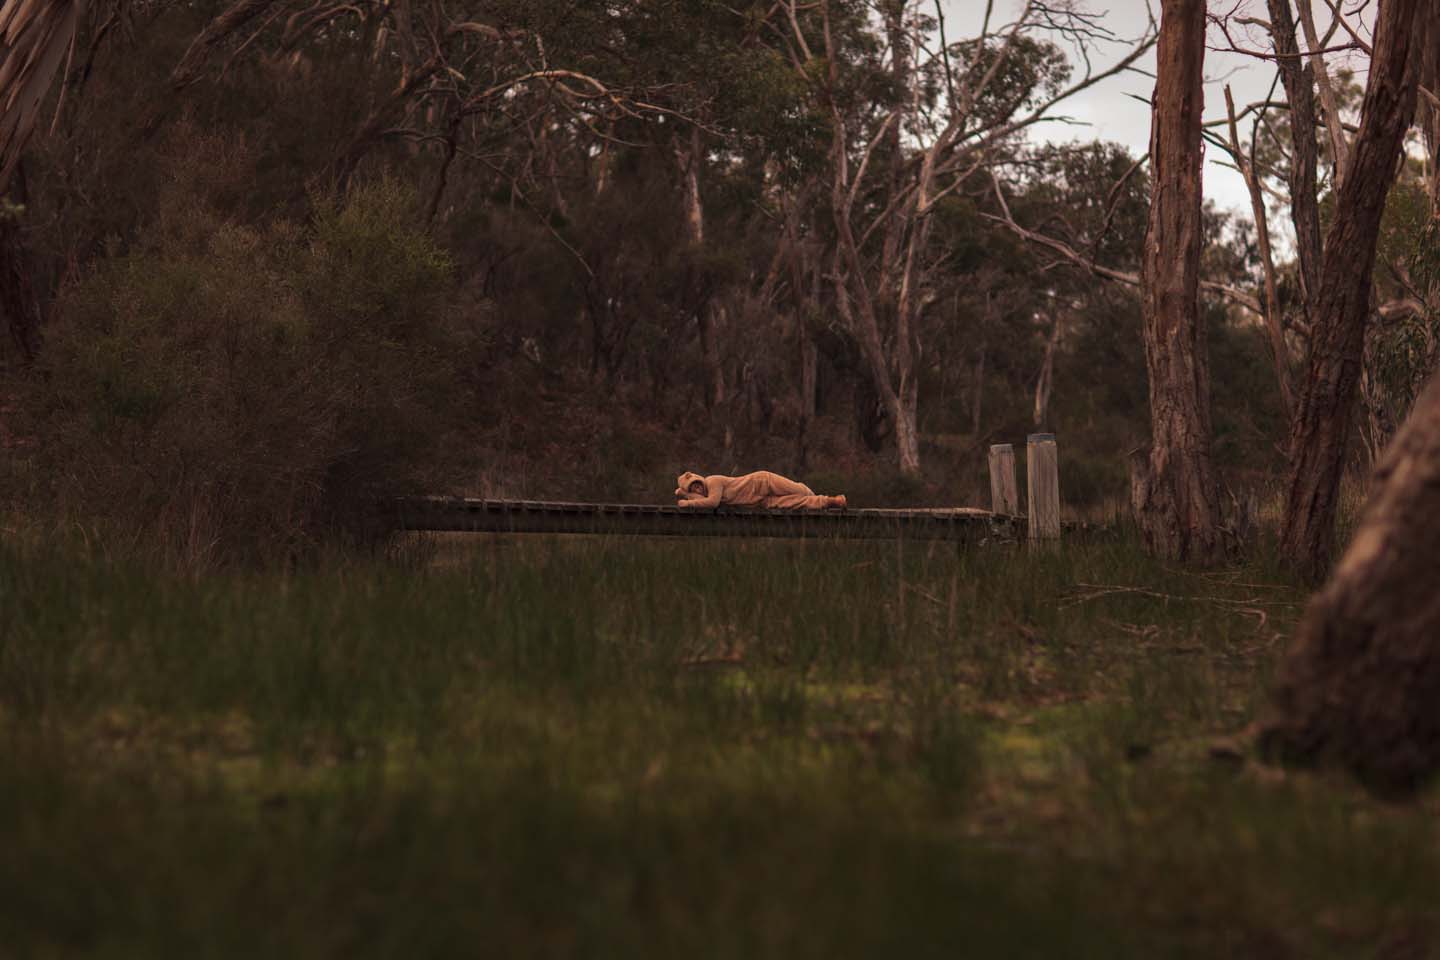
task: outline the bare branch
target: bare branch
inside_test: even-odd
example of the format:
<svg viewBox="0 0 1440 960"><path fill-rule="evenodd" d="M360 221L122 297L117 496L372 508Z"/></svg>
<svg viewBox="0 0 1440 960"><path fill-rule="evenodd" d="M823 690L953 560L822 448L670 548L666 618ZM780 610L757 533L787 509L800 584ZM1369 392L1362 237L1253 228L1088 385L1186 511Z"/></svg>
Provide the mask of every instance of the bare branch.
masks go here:
<svg viewBox="0 0 1440 960"><path fill-rule="evenodd" d="M238 0L208 25L192 42L170 75L169 82L172 90L180 90L196 82L200 77L210 52L233 33L275 4L278 0Z"/></svg>
<svg viewBox="0 0 1440 960"><path fill-rule="evenodd" d="M1111 187L1107 194L1105 215L1100 229L1091 244L1090 257L1094 259L1098 247L1108 233L1119 204L1120 195L1124 186L1129 180L1148 160L1150 156L1148 152L1136 159L1118 180Z"/></svg>
<svg viewBox="0 0 1440 960"><path fill-rule="evenodd" d="M1270 338L1270 347L1284 412L1288 421L1294 406L1289 367L1289 353L1285 342L1279 314L1276 274L1269 235L1268 220L1253 160L1254 132L1252 128L1251 146L1252 152L1249 156L1242 150L1237 130L1236 115L1231 89L1228 83L1224 89L1228 120L1229 150L1247 187L1251 203L1265 285L1265 308L1263 316Z"/></svg>
<svg viewBox="0 0 1440 960"><path fill-rule="evenodd" d="M1118 270L1099 264L1093 258L1087 257L1066 242L1024 228L1015 221L1004 198L998 179L992 174L995 194L1003 215L981 213L982 217L1005 227L1026 241L1058 254L1066 260L1094 275L1138 288L1141 280L1138 273ZM1263 316L1263 311L1259 302L1255 297L1229 285L1201 279L1201 287L1218 294L1258 316Z"/></svg>
<svg viewBox="0 0 1440 960"><path fill-rule="evenodd" d="M1343 29L1352 39L1355 45L1362 49L1367 56L1373 55L1373 49L1371 44L1362 38L1360 34L1353 28L1343 14L1339 0L1324 0L1332 15L1332 31L1335 24Z"/></svg>
<svg viewBox="0 0 1440 960"><path fill-rule="evenodd" d="M1376 308L1378 315L1384 320L1389 322L1401 319L1423 319L1427 314L1427 309L1424 302L1414 297L1407 297L1386 302Z"/></svg>
<svg viewBox="0 0 1440 960"><path fill-rule="evenodd" d="M1343 182L1349 166L1349 142L1344 133L1338 102L1323 56L1323 43L1318 39L1310 0L1296 0L1302 28L1305 35L1316 85L1319 92L1334 157L1336 189Z"/></svg>
<svg viewBox="0 0 1440 960"><path fill-rule="evenodd" d="M1146 29L1125 56L1110 67L1100 72L1088 72L1080 79L1063 90L1059 91L1021 118L972 130L956 140L955 147L973 140L975 148L984 149L1013 134L1048 119L1048 113L1055 105L1111 77L1126 72L1154 46L1157 35L1156 25L1152 14Z"/></svg>

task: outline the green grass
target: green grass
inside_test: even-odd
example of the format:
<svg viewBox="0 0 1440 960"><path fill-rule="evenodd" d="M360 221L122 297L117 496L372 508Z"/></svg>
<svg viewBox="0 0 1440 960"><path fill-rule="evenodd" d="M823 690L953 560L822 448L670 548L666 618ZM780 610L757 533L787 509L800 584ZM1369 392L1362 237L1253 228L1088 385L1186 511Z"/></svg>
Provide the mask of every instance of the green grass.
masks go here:
<svg viewBox="0 0 1440 960"><path fill-rule="evenodd" d="M1280 774L1209 757L1209 743L1253 720L1304 595L1264 562L1203 575L1151 563L1128 544L1069 545L1046 553L919 544L743 543L474 538L387 561L336 561L300 574L226 574L192 580L56 550L0 546L0 955L29 956L906 956L1427 956L1438 947L1435 891L1440 875L1432 799L1402 808L1381 806L1338 779Z"/></svg>

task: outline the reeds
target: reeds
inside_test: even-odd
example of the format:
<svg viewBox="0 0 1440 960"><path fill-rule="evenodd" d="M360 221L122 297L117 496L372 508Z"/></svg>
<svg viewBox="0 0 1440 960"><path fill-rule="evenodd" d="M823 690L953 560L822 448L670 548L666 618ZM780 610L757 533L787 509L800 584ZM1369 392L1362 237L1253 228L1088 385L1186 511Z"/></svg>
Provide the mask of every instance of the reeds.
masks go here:
<svg viewBox="0 0 1440 960"><path fill-rule="evenodd" d="M1304 596L1265 562L1202 574L1155 565L1128 543L1073 545L1037 556L1016 548L958 551L951 545L480 538L410 554L406 564L341 559L299 572L181 577L53 547L0 547L0 939L19 955L407 956L488 953L509 956L1267 956L1366 955L1374 944L1435 944L1432 894L1440 870L1431 813L1377 806L1344 783L1289 778L1210 750L1214 737L1243 729L1263 701L1270 668Z"/></svg>

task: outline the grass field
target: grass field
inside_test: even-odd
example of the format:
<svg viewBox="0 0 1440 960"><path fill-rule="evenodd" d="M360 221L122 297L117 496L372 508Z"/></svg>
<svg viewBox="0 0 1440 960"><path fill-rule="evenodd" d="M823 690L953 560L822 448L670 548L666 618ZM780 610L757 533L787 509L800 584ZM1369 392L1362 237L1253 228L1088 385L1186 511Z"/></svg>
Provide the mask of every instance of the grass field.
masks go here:
<svg viewBox="0 0 1440 960"><path fill-rule="evenodd" d="M1277 773L1211 748L1253 720L1304 594L1262 561L1204 574L1152 564L1127 543L1068 545L1051 552L909 544L659 542L481 538L384 560L334 561L302 573L213 575L194 580L45 548L0 546L0 956L1009 957L1427 957L1440 950L1440 866L1434 793L1405 807L1382 806L1337 777Z"/></svg>

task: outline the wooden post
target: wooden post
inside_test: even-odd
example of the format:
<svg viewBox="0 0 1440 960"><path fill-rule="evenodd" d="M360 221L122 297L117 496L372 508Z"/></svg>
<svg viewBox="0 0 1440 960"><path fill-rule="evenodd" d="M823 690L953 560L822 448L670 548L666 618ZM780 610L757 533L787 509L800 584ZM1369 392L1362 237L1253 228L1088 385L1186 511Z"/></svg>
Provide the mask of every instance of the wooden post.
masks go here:
<svg viewBox="0 0 1440 960"><path fill-rule="evenodd" d="M1054 433L1030 434L1027 440L1028 529L1030 540L1056 540L1061 534L1058 474L1058 456Z"/></svg>
<svg viewBox="0 0 1440 960"><path fill-rule="evenodd" d="M1008 516L1018 516L1019 510L1013 444L992 444L989 449L989 470L993 513Z"/></svg>

